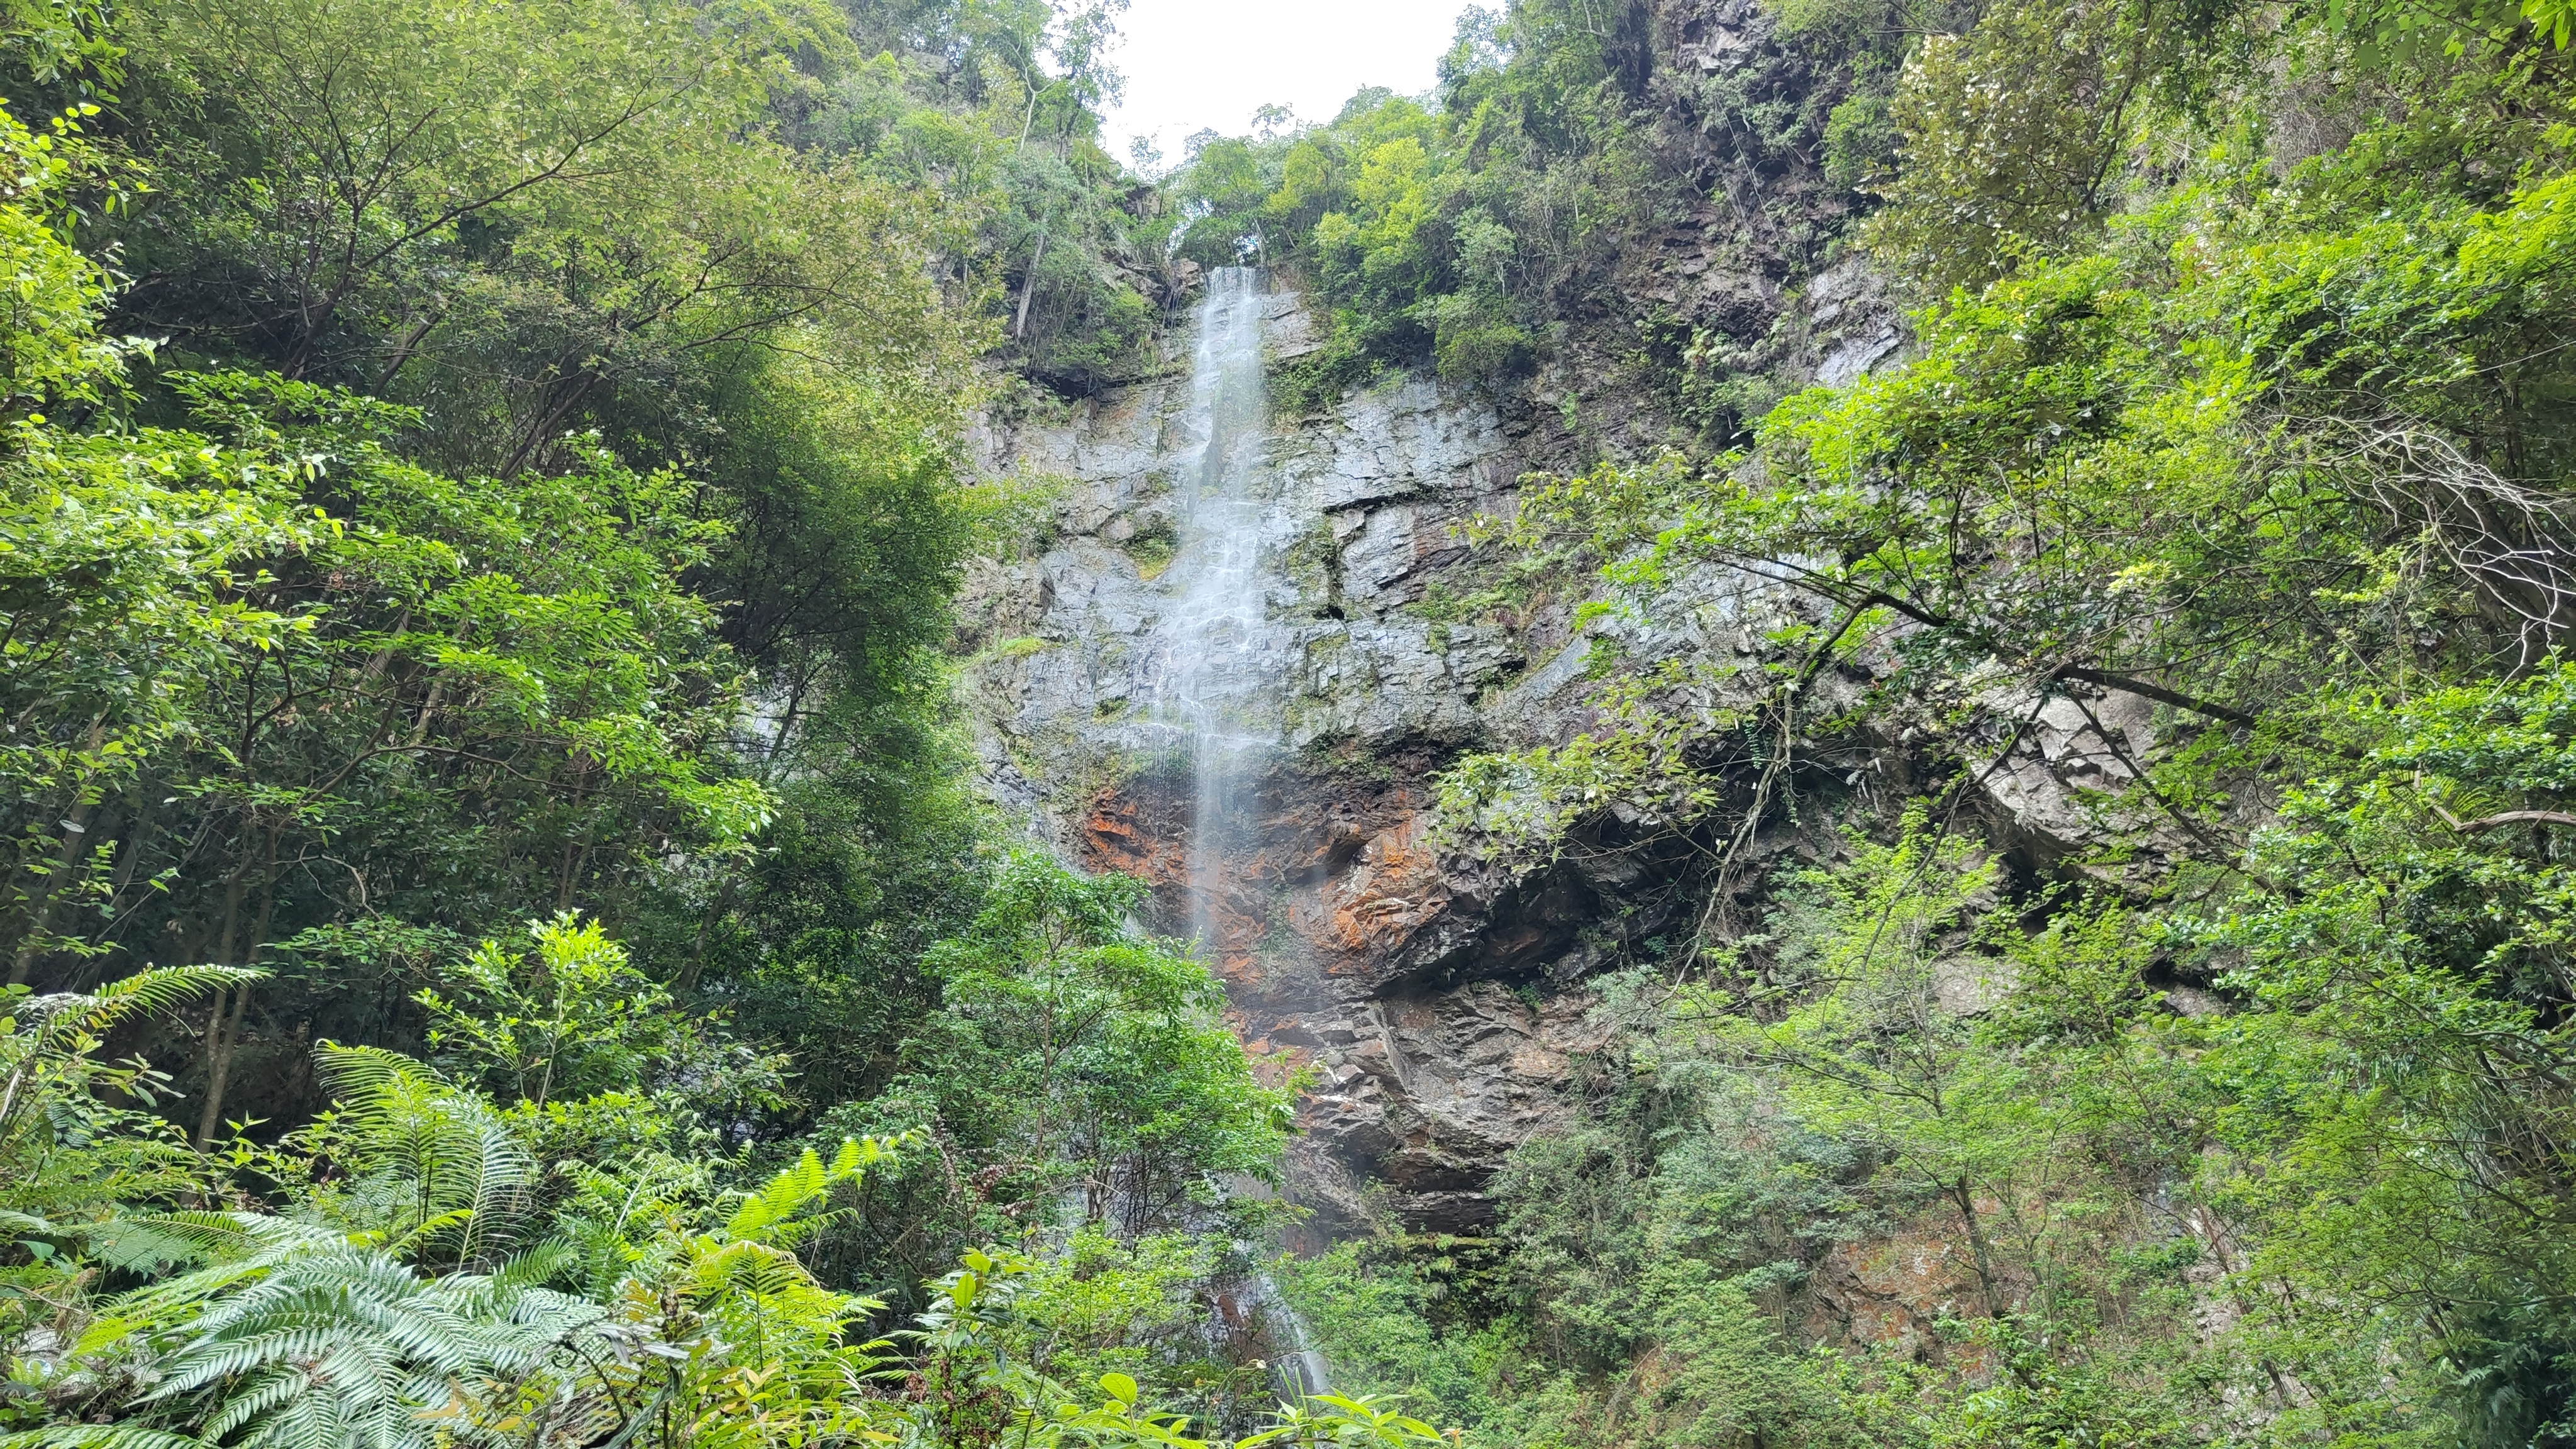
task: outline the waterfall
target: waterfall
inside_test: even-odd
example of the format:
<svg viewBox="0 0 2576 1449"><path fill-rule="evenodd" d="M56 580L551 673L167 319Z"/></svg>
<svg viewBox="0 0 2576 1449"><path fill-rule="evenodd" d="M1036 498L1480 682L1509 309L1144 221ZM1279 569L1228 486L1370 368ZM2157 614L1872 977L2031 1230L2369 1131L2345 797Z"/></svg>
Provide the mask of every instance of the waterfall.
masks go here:
<svg viewBox="0 0 2576 1449"><path fill-rule="evenodd" d="M1285 666L1286 640L1268 621L1261 557L1265 518L1274 501L1262 454L1266 418L1262 342L1268 299L1259 269L1229 266L1212 271L1198 314L1190 406L1182 422L1180 551L1173 569L1180 592L1166 621L1160 713L1186 740L1193 776L1193 817L1186 854L1193 933L1214 966L1225 950L1249 944L1226 910L1228 862L1257 844L1256 766L1279 736L1272 690Z"/></svg>
<svg viewBox="0 0 2576 1449"><path fill-rule="evenodd" d="M1321 1354L1311 1346L1309 1331L1301 1315L1280 1296L1264 1274L1263 1287L1271 1291L1271 1304L1285 1324L1294 1347L1290 1354L1273 1365L1275 1386L1286 1400L1332 1393L1327 1366Z"/></svg>
<svg viewBox="0 0 2576 1449"><path fill-rule="evenodd" d="M1262 451L1267 422L1262 347L1269 298L1261 269L1227 266L1212 271L1198 312L1189 407L1180 422L1176 477L1181 538L1171 575L1176 593L1161 632L1161 663L1154 690L1158 723L1178 733L1187 751L1192 780L1192 818L1185 856L1193 937L1212 968L1221 968L1228 953L1250 951L1262 928L1259 900L1236 909L1231 874L1261 845L1257 782L1262 759L1280 740L1277 689L1293 661L1294 633L1271 623L1262 554L1265 538L1279 531L1277 485ZM1265 1273L1254 1274L1263 1314L1288 1339L1288 1351L1271 1365L1277 1390L1288 1399L1329 1392L1325 1363L1310 1343L1306 1325Z"/></svg>

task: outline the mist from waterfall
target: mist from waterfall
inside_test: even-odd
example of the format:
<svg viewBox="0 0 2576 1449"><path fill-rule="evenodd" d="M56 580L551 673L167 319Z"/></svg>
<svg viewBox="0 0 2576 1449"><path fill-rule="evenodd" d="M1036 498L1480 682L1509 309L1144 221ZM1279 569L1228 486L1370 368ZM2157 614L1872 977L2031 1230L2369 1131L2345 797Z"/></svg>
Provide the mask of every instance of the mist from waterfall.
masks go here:
<svg viewBox="0 0 2576 1449"><path fill-rule="evenodd" d="M1257 808L1252 789L1258 759L1279 738L1275 711L1269 704L1282 665L1280 639L1268 621L1260 558L1264 514L1271 505L1262 464L1266 413L1262 345L1268 298L1262 273L1256 268L1228 267L1212 271L1198 312L1191 399L1182 423L1180 551L1173 565L1180 591L1167 620L1160 714L1183 733L1193 769L1193 819L1187 849L1192 931L1213 963L1229 942L1224 915L1228 862L1257 843Z"/></svg>
<svg viewBox="0 0 2576 1449"><path fill-rule="evenodd" d="M1230 873L1248 862L1261 841L1257 785L1262 758L1279 742L1278 687L1292 663L1293 633L1271 623L1261 554L1277 487L1263 456L1267 421L1263 352L1264 325L1271 300L1260 268L1228 267L1211 271L1198 312L1189 407L1181 420L1175 481L1181 536L1172 574L1177 593L1165 619L1156 712L1160 723L1181 733L1191 766L1193 805L1186 855L1192 932L1211 967L1221 966L1226 952L1251 950L1261 925L1257 900L1245 911L1229 911ZM1265 1275L1255 1275L1264 1310L1289 1339L1288 1352L1272 1366L1283 1397L1329 1392L1326 1367L1301 1319Z"/></svg>

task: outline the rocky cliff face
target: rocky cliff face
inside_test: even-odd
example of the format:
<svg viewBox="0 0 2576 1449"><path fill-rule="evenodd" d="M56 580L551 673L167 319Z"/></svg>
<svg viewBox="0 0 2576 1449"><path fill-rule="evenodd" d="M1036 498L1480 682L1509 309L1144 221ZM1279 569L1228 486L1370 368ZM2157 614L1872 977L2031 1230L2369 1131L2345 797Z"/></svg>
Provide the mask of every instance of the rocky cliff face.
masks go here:
<svg viewBox="0 0 2576 1449"><path fill-rule="evenodd" d="M1706 891L1690 843L1600 820L1556 865L1519 875L1438 849L1428 835L1435 774L1464 751L1559 743L1595 723L1588 659L1598 638L1631 660L1753 661L1770 633L1813 606L1743 576L1710 573L1678 581L1641 617L1614 615L1573 628L1582 581L1568 581L1552 604L1506 622L1459 622L1441 602L1472 587L1477 564L1458 525L1507 510L1524 471L1562 456L1535 422L1413 376L1350 396L1325 414L1267 418L1250 478L1258 602L1277 743L1259 754L1205 899L1192 898L1193 752L1158 699L1189 636L1175 624L1192 488L1188 338L1174 337L1164 376L1056 411L989 426L980 441L987 471L1016 478L1050 498L1046 537L1014 558L979 561L964 597L968 697L989 791L1055 851L1087 867L1135 874L1155 887L1157 929L1180 936L1199 920L1243 1037L1273 1079L1309 1072L1292 1189L1328 1236L1384 1211L1415 1230L1472 1231L1492 1217L1484 1186L1511 1147L1563 1119L1579 1059L1601 1047L1585 982L1654 937L1692 930ZM2096 800L2147 747L2147 702L2112 692L2091 709L2112 740L2065 700L2044 708L1979 784L1993 840L2041 870L2102 825ZM1903 794L1912 768L1905 742L1861 732L1808 750L1823 798L1841 788L1854 811L1885 807ZM1782 852L1832 849L1828 811L1762 827L1739 877L1756 883ZM1265 298L1270 363L1291 362L1313 344L1314 322L1296 291L1280 285ZM1869 676L1830 671L1815 687L1855 699Z"/></svg>
<svg viewBox="0 0 2576 1449"><path fill-rule="evenodd" d="M1658 937L1695 930L1708 890L1689 857L1706 846L1603 819L1553 866L1518 875L1440 851L1429 835L1434 775L1463 752L1562 742L1592 725L1592 643L1606 639L1626 659L1723 665L1758 659L1766 636L1813 606L1754 580L1715 573L1679 580L1641 616L1574 623L1590 580L1562 580L1524 611L1456 608L1481 580L1461 524L1508 511L1525 472L1587 468L1603 452L1636 454L1672 435L1674 359L1653 360L1677 338L1751 404L1812 379L1844 384L1902 354L1903 321L1876 278L1835 250L1852 198L1823 180L1814 146L1850 81L1779 40L1754 0L1634 0L1616 9L1627 84L1675 190L1664 230L1632 238L1596 290L1568 300L1563 346L1538 376L1500 398L1401 376L1310 416L1268 416L1248 496L1231 504L1252 530L1273 747L1260 751L1235 822L1201 831L1190 744L1167 708L1175 650L1196 647L1176 621L1193 491L1191 337L1174 328L1154 376L1097 396L990 422L978 442L986 474L1016 477L1051 500L1045 537L1013 558L978 561L963 599L969 705L991 794L1067 859L1152 882L1159 930L1186 935L1195 922L1229 990L1239 1031L1272 1073L1311 1072L1293 1188L1327 1236L1383 1209L1414 1229L1473 1230L1491 1217L1485 1184L1510 1148L1565 1117L1579 1060L1600 1047L1585 981ZM2097 797L2145 747L2146 702L2111 694L2087 717L2059 701L2013 738L1977 787L1999 848L2044 871L2100 824ZM1845 794L1856 811L1890 807L1914 775L1907 730L1809 744L1810 800ZM1832 850L1830 809L1761 826L1735 878L1756 884L1783 852ZM1317 347L1317 321L1287 279L1273 278L1264 317L1269 365L1292 363ZM1871 680L1831 670L1814 687L1855 700ZM1220 886L1205 889L1207 842L1221 839Z"/></svg>
<svg viewBox="0 0 2576 1449"><path fill-rule="evenodd" d="M1641 453L1682 437L1701 447L1732 443L1777 398L1813 380L1846 384L1897 353L1908 337L1902 304L1846 243L1863 197L1825 174L1834 114L1867 85L1883 92L1888 61L1865 38L1829 25L1793 39L1779 34L1779 7L1750 0L1618 0L1601 8L1603 45L1637 124L1629 139L1654 176L1652 201L1627 218L1607 256L1574 269L1550 300L1558 322L1548 361L1527 391L1529 401L1566 414L1568 429L1593 451ZM1937 0L1916 22L1943 29L1964 0Z"/></svg>
<svg viewBox="0 0 2576 1449"><path fill-rule="evenodd" d="M1150 882L1158 930L1201 937L1228 990L1236 1028L1273 1081L1306 1073L1290 1192L1311 1211L1309 1244L1389 1221L1416 1231L1476 1232L1494 1219L1488 1185L1512 1149L1581 1112L1590 1056L1623 1065L1593 1012L1599 973L1654 957L1656 943L1751 926L1783 860L1831 856L1842 823L1889 817L1935 786L2021 878L2123 870L2075 863L2111 834L2132 846L2130 870L2149 869L2175 842L2119 798L2154 745L2152 702L2111 689L1983 700L2013 732L1931 743L1945 726L1853 709L1896 662L1889 654L1811 680L1808 717L1849 720L1834 739L1801 739L1796 811L1763 808L1753 780L1719 780L1720 807L1689 839L1608 812L1543 868L1511 870L1447 849L1433 833L1435 776L1464 753L1562 743L1598 725L1594 644L1632 665L1688 665L1713 719L1750 704L1770 637L1817 606L1758 580L1713 570L1675 580L1640 611L1577 622L1592 579L1558 579L1510 608L1457 606L1492 577L1459 526L1509 512L1526 472L1583 470L1604 454L1639 455L1676 436L1676 389L1638 381L1639 363L1678 334L1752 406L1808 380L1845 385L1901 356L1907 333L1882 284L1831 247L1846 205L1784 134L1815 134L1846 87L1776 41L1753 0L1646 0L1628 5L1640 99L1663 117L1658 146L1688 183L1666 230L1628 247L1601 294L1568 307L1558 350L1537 376L1501 398L1399 377L1309 416L1268 416L1254 473L1258 605L1276 729L1223 829L1201 828L1192 752L1165 709L1191 515L1191 339L1176 330L1157 376L1098 397L991 424L980 440L984 469L1041 487L1052 502L1046 538L1015 557L977 563L964 598L970 708L991 793L1064 858ZM1796 1314L1810 1337L1943 1349L1934 1325L1971 1296L1971 1246L1934 1212L1834 1247L1815 1263ZM1314 350L1316 319L1279 278L1267 300L1267 352L1274 368ZM1967 971L1940 992L1947 1010L1987 1010L1991 983ZM2206 991L2160 982L2179 1011L2211 1009Z"/></svg>
<svg viewBox="0 0 2576 1449"><path fill-rule="evenodd" d="M1311 1071L1294 1187L1328 1233L1361 1217L1367 1184L1382 1183L1388 1209L1415 1228L1469 1230L1491 1215L1481 1188L1507 1150L1560 1116L1570 1062L1592 1047L1583 978L1675 920L1679 891L1652 853L1608 848L1523 880L1438 855L1425 837L1433 774L1462 750L1561 740L1587 723L1586 640L1568 632L1564 607L1509 625L1450 620L1435 601L1472 563L1458 526L1477 513L1504 512L1533 452L1529 425L1508 423L1491 404L1411 377L1351 396L1323 416L1269 419L1258 470L1261 613L1268 621L1279 745L1260 756L1250 793L1257 829L1234 828L1212 909L1201 909L1243 1038L1273 1072ZM1180 934L1191 919L1187 865L1195 804L1188 751L1153 703L1184 635L1173 624L1187 487L1189 377L1176 344L1170 375L1046 416L992 427L982 439L986 467L1052 493L1053 534L1018 559L979 563L967 591L970 699L991 791L1067 857L1154 883L1162 929ZM1645 653L1746 650L1786 604L1717 579L1678 594L1653 622L1600 625ZM1313 322L1295 291L1277 289L1267 299L1271 360L1290 361L1311 345Z"/></svg>
<svg viewBox="0 0 2576 1449"><path fill-rule="evenodd" d="M1325 418L1273 420L1262 439L1258 588L1277 640L1276 687L1284 739L1258 763L1252 790L1255 825L1223 864L1208 946L1229 988L1241 1034L1275 1075L1312 1071L1295 1190L1333 1226L1360 1214L1363 1181L1384 1177L1411 1220L1463 1227L1482 1212L1476 1191L1499 1152L1546 1120L1565 1053L1581 1048L1578 1010L1537 1004L1481 972L1429 982L1415 942L1453 932L1450 884L1421 841L1429 773L1453 751L1488 734L1484 698L1528 669L1522 647L1493 629L1439 627L1406 608L1465 551L1451 533L1471 513L1500 504L1524 462L1492 411L1413 381L1356 396ZM1054 537L1025 557L980 565L969 581L966 615L981 651L968 681L992 791L1065 854L1093 868L1127 871L1156 885L1160 929L1180 933L1190 920L1186 861L1195 805L1188 750L1151 705L1179 640L1172 563L1188 508L1181 463L1191 383L1178 345L1168 375L986 436L987 466L1053 493ZM1272 359L1294 358L1308 345L1312 324L1294 291L1268 297Z"/></svg>

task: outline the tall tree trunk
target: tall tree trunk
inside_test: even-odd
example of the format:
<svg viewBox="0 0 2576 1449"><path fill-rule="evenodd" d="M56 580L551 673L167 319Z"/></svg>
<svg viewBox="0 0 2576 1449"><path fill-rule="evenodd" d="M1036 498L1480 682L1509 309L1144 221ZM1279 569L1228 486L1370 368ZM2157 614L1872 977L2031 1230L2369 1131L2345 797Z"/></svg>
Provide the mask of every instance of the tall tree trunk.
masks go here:
<svg viewBox="0 0 2576 1449"><path fill-rule="evenodd" d="M220 993L210 1014L205 1048L208 1065L206 1096L195 1136L195 1148L205 1152L222 1120L221 1115L232 1061L239 1043L252 986L246 982L232 990L228 1019L218 1022L225 999ZM282 827L269 830L264 853L266 875L260 911L247 943L247 954L255 955L263 943L273 916L277 881L276 858ZM222 945L222 965L242 965L240 947L244 944L234 933L249 865L246 861L227 888L225 932Z"/></svg>
<svg viewBox="0 0 2576 1449"><path fill-rule="evenodd" d="M2004 1316L2002 1297L1997 1283L1992 1251L1974 1203L1970 1180L1964 1174L1946 1188L1961 1214L1972 1252L1972 1261L1989 1316L1998 1320Z"/></svg>
<svg viewBox="0 0 2576 1449"><path fill-rule="evenodd" d="M228 1067L228 1054L223 1051L225 1037L224 1016L232 991L219 989L210 1003L202 1050L208 1073L207 1092L194 1142L201 1153L210 1141L214 1126L219 1123L224 1080ZM231 966L238 939L240 905L251 862L244 860L238 863L226 883L215 964Z"/></svg>
<svg viewBox="0 0 2576 1449"><path fill-rule="evenodd" d="M73 801L62 824L63 836L54 865L29 905L25 932L12 957L8 985L23 985L43 952L45 938L52 924L54 906L74 876L81 860L93 803L86 798L85 776L79 776ZM94 715L87 732L85 752L94 762L104 739L105 714Z"/></svg>
<svg viewBox="0 0 2576 1449"><path fill-rule="evenodd" d="M208 1149L215 1131L222 1123L221 1113L231 1061L238 1043L251 987L245 984L232 990L228 1021L220 1011L210 1011L208 1048L209 1068L206 1098L195 1136L195 1147L201 1153ZM223 998L219 995L216 1006L221 1007Z"/></svg>
<svg viewBox="0 0 2576 1449"><path fill-rule="evenodd" d="M31 907L25 932L13 957L7 984L14 986L25 984L37 960L43 955L56 904L71 881L83 857L92 805L84 800L74 806L62 824L63 837L54 866L44 880Z"/></svg>
<svg viewBox="0 0 2576 1449"><path fill-rule="evenodd" d="M1038 276L1038 268L1043 256L1049 234L1048 228L1043 223L1017 308L1017 313L1011 335L1015 342L1023 339L1030 306Z"/></svg>

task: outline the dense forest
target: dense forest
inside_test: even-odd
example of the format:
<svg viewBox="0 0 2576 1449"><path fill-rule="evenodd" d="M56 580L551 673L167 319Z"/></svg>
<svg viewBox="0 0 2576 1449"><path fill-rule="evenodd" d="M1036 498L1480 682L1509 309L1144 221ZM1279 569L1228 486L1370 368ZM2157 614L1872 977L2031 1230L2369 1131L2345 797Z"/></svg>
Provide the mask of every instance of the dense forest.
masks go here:
<svg viewBox="0 0 2576 1449"><path fill-rule="evenodd" d="M1006 0L8 0L0 123L0 492L0 952L0 1444L170 1449L767 1445L2155 1446L2314 1443L2502 1449L2576 1442L2576 13L2568 0L1528 0L1466 14L1435 90L1112 158L1117 4ZM1589 851L1658 860L1693 908L1576 985L1605 1045L1571 1072L1564 1125L1510 1151L1490 1232L1299 1240L1282 1164L1310 1076L1255 1070L1197 943L1155 934L1149 883L1057 859L980 793L953 686L960 580L1048 527L1042 487L978 467L980 420L1052 415L1170 367L1207 271L1249 261L1297 281L1326 326L1271 374L1272 410L1296 418L1407 375L1546 423L1556 467L1462 531L1479 587L1421 603L1460 623L1655 619L1713 576L1769 589L1759 648L1723 663L1591 641L1585 730L1439 761L1437 849L1507 882ZM1927 1336L1812 1333L1808 1284L1853 1255L1956 1261L1966 1285ZM2046 731L2104 745L2073 849L2039 849L1975 802ZM1820 383L1827 275L1866 275L1904 343ZM1315 1347L1336 1393L1276 1365ZM1658 294L1677 267L1728 286Z"/></svg>

